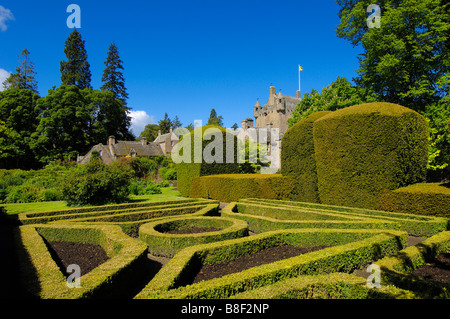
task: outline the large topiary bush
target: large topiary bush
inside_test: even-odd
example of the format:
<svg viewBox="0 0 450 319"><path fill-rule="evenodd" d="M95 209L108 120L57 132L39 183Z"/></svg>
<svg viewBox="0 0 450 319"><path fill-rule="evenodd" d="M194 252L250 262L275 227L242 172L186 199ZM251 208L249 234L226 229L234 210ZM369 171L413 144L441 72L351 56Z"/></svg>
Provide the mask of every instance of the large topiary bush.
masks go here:
<svg viewBox="0 0 450 319"><path fill-rule="evenodd" d="M318 186L321 203L328 204L369 208L376 208L378 201L378 197L383 190L391 190L425 180L428 151L428 125L426 119L418 113L408 108L391 103L377 102L357 105L336 111L322 117L314 122L313 127L315 155L318 178Z"/></svg>
<svg viewBox="0 0 450 319"><path fill-rule="evenodd" d="M237 140L236 136L225 129L217 126L204 126L195 129L188 134L183 135L172 153L172 159L177 165L177 181L178 189L183 196L190 197L191 182L194 177L219 174L228 174L239 173L239 166L237 160ZM223 139L220 142L219 138Z"/></svg>
<svg viewBox="0 0 450 319"><path fill-rule="evenodd" d="M286 131L282 139L281 162L281 171L282 175L291 177L295 182L295 187L290 197L294 200L319 203L319 196L317 182L317 176L314 146L313 131L313 123L318 119L332 112L330 111L320 111L309 115L298 122Z"/></svg>

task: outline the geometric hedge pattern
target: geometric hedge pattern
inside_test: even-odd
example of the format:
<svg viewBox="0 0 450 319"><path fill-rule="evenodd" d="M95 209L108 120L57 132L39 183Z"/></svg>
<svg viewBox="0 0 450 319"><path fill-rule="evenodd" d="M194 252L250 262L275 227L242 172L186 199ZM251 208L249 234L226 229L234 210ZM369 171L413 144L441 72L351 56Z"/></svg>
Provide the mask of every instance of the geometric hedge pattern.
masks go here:
<svg viewBox="0 0 450 319"><path fill-rule="evenodd" d="M120 283L132 276L138 275L151 245L158 246L160 250L172 247L169 253L172 258L134 298L260 298L300 298L314 287L319 288L321 294L338 298L409 298L418 296L412 292L414 285L400 284L405 271L399 266L405 260L394 256L405 256L405 249L411 260L430 259L430 252L450 252L450 234L447 230L448 220L443 218L298 202L260 199L244 199L229 204L219 212L219 202L205 199L183 199L171 201L136 203L95 207L86 207L57 211L19 214L19 220L24 226L18 227L15 237L19 253L21 278L30 293L41 298L84 298L110 296L120 289ZM79 241L96 243L103 247L110 259L82 277L83 289L66 288L64 277L47 250L44 240ZM279 245L310 246L321 245L325 248L213 279L192 284L192 276L203 266L233 259ZM373 262L381 262L392 276L381 275L384 281L383 290L361 289L361 278L348 274L354 270L366 267ZM215 230L201 234L158 234L158 229L170 227L193 227L198 220L202 227L211 226L234 231ZM406 246L409 236L419 236L428 238L421 247L430 247L427 253ZM330 287L342 287L348 295L340 295ZM327 295L330 288L333 292Z"/></svg>

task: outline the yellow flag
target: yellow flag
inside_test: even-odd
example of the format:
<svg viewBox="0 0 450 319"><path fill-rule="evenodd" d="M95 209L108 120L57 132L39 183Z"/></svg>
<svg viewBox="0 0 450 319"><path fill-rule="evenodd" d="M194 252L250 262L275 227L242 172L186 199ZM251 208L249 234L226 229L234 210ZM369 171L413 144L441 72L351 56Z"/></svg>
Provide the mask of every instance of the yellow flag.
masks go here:
<svg viewBox="0 0 450 319"><path fill-rule="evenodd" d="M303 71L303 69L299 64L299 71Z"/></svg>

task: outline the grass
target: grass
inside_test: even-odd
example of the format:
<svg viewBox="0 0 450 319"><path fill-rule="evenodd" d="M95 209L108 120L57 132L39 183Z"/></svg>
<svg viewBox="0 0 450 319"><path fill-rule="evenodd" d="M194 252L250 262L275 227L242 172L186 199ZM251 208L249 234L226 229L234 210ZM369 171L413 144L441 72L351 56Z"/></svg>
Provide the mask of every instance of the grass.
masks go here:
<svg viewBox="0 0 450 319"><path fill-rule="evenodd" d="M10 204L5 204L1 205L5 208L7 214L12 215L18 214L26 212L38 212L54 210L60 210L70 208L65 201L51 201L49 202L18 203ZM161 189L163 194L141 195L130 195L130 202L162 201L179 199L182 198L180 192L173 187L166 187Z"/></svg>

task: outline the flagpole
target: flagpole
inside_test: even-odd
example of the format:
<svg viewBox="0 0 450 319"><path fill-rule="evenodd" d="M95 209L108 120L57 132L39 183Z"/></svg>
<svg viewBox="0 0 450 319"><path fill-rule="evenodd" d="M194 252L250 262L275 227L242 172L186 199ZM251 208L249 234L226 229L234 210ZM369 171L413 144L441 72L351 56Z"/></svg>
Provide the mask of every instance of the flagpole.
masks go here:
<svg viewBox="0 0 450 319"><path fill-rule="evenodd" d="M301 87L300 74L301 70L300 72L300 65L298 65L299 69L298 67L299 81L299 87L300 97L301 95Z"/></svg>

